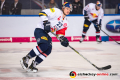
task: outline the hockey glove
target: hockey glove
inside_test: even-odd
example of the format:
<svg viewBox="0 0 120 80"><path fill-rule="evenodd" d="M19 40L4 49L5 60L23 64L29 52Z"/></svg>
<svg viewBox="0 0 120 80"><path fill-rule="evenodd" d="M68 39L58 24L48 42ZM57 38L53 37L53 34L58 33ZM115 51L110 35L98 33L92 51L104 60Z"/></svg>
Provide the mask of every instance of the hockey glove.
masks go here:
<svg viewBox="0 0 120 80"><path fill-rule="evenodd" d="M59 37L63 40L60 40L62 46L67 47L69 44L69 42L67 38L63 36Z"/></svg>
<svg viewBox="0 0 120 80"><path fill-rule="evenodd" d="M43 23L45 32L47 33L51 32L50 23L51 22L45 21Z"/></svg>
<svg viewBox="0 0 120 80"><path fill-rule="evenodd" d="M99 29L100 31L101 29L101 25L98 25Z"/></svg>
<svg viewBox="0 0 120 80"><path fill-rule="evenodd" d="M89 18L88 14L85 14L84 17L85 20L89 20Z"/></svg>
<svg viewBox="0 0 120 80"><path fill-rule="evenodd" d="M99 29L100 31L101 29L101 25L100 24L96 24L96 25Z"/></svg>

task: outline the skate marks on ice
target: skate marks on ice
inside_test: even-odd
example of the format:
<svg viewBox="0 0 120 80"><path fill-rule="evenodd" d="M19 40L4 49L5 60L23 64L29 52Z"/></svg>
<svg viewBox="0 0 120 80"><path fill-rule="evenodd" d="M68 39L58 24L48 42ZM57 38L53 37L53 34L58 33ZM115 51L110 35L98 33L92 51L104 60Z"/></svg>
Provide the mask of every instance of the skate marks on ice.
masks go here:
<svg viewBox="0 0 120 80"><path fill-rule="evenodd" d="M55 66L40 66L38 69L40 70L36 73L30 73L24 72L26 71L20 68L14 68L13 70L13 68L9 70L9 69L0 69L0 76L0 80L102 80L100 79L105 80L109 80L107 79L112 80L119 80L120 78L119 76L120 76L120 75L115 76L76 76L74 79L70 78L69 74L71 71L75 71L77 73L109 73L109 69L108 71L100 71L93 69L76 68L75 66L75 68L71 67ZM2 70L2 73L1 71Z"/></svg>
<svg viewBox="0 0 120 80"><path fill-rule="evenodd" d="M120 68L119 70L120 65L119 60L120 62L120 54L119 45L115 45L114 43L108 42L100 44L98 44L95 42L84 42L81 44L77 42L71 42L70 45L76 49L78 51L85 57L93 63L99 67L105 66L108 65L112 65L112 68L109 70L103 71L99 71L96 69L80 56L68 47L69 48L66 48L60 45L60 43L53 43L53 50L51 54L46 58L44 62L43 62L39 65L36 67L39 69L38 73L26 73L26 71L22 69L21 65L20 64L20 59L24 56L35 46L36 46L36 43L21 43L23 44L14 43L6 44L8 43L0 44L0 80L120 80ZM118 73L118 75L116 76L76 76L74 79L70 78L69 73L72 71L74 71L78 73Z"/></svg>

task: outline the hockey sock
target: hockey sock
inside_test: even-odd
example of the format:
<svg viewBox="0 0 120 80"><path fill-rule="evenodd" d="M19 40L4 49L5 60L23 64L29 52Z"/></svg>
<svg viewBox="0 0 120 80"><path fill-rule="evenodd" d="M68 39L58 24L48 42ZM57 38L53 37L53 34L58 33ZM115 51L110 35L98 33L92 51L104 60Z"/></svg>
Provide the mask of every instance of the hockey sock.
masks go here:
<svg viewBox="0 0 120 80"><path fill-rule="evenodd" d="M31 57L37 56L35 60L35 64L37 65L43 61L47 56L47 55L48 54L44 53L48 48L48 44L46 43L42 43L41 45L40 43L38 47L37 45L34 49L33 47L33 52L32 50L30 55L33 56Z"/></svg>
<svg viewBox="0 0 120 80"><path fill-rule="evenodd" d="M46 44L40 44L40 45L35 47L28 53L26 57L30 59L38 55L44 51L46 51L48 49L48 45Z"/></svg>
<svg viewBox="0 0 120 80"><path fill-rule="evenodd" d="M96 38L99 39L100 35L96 35Z"/></svg>
<svg viewBox="0 0 120 80"><path fill-rule="evenodd" d="M100 32L96 32L96 39L99 39L100 35Z"/></svg>
<svg viewBox="0 0 120 80"><path fill-rule="evenodd" d="M26 58L27 57L30 59L36 56L35 51L34 53L33 49L27 54Z"/></svg>
<svg viewBox="0 0 120 80"><path fill-rule="evenodd" d="M43 61L38 55L35 60L35 64L37 65L41 63Z"/></svg>
<svg viewBox="0 0 120 80"><path fill-rule="evenodd" d="M82 35L82 37L80 41L83 41L86 35L84 32Z"/></svg>

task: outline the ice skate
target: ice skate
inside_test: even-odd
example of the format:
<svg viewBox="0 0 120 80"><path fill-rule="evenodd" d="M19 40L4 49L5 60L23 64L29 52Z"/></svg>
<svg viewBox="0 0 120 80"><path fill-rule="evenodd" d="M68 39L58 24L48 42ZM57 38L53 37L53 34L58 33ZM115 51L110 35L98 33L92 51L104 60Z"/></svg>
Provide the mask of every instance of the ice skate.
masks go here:
<svg viewBox="0 0 120 80"><path fill-rule="evenodd" d="M31 65L29 67L27 71L28 72L34 72L34 73L38 72L38 69L36 68L36 64L34 60L33 60Z"/></svg>
<svg viewBox="0 0 120 80"><path fill-rule="evenodd" d="M20 63L23 69L27 69L28 65L28 58L27 57L23 57L20 61Z"/></svg>

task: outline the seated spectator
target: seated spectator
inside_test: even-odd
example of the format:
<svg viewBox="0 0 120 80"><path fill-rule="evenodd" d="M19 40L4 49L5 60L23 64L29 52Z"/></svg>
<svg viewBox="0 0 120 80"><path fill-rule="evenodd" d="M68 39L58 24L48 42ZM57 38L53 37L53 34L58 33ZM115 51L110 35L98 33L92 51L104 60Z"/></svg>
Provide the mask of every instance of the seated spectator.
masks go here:
<svg viewBox="0 0 120 80"><path fill-rule="evenodd" d="M47 4L47 8L58 8L57 2L56 4L54 0L49 0L51 1Z"/></svg>
<svg viewBox="0 0 120 80"><path fill-rule="evenodd" d="M0 5L0 15L9 15L9 5L5 0L1 0Z"/></svg>
<svg viewBox="0 0 120 80"><path fill-rule="evenodd" d="M72 4L72 10L71 14L82 14L83 6L83 4L79 1L81 0L74 0L74 2Z"/></svg>
<svg viewBox="0 0 120 80"><path fill-rule="evenodd" d="M13 16L14 15L21 15L22 4L18 1L20 0L14 0L14 3L12 3L10 10Z"/></svg>
<svg viewBox="0 0 120 80"><path fill-rule="evenodd" d="M115 13L118 14L120 14L120 2L116 7Z"/></svg>

